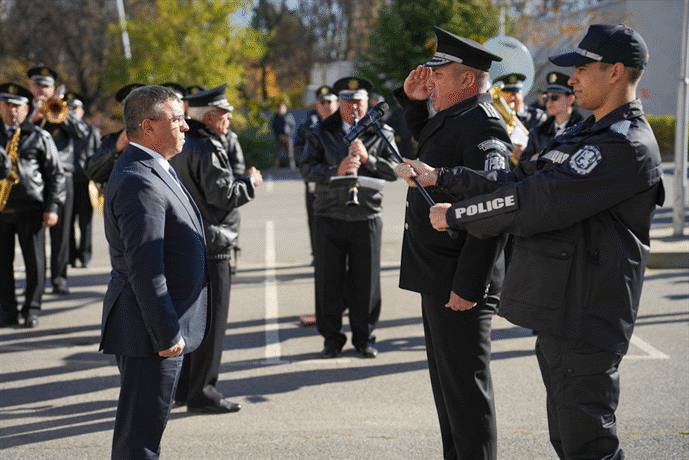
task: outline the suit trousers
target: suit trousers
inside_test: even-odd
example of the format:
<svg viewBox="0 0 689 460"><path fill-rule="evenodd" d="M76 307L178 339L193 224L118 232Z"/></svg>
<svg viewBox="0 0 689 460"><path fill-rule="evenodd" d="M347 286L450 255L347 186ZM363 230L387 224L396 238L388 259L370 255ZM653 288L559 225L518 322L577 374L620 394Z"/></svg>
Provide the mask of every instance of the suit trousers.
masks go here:
<svg viewBox="0 0 689 460"><path fill-rule="evenodd" d="M51 278L53 285L58 284L65 284L67 277L67 268L70 256L69 252L70 232L74 200L74 188L73 177L71 173L65 173L65 189L66 193L65 204L59 210L57 224L50 228L50 239L51 255L50 260Z"/></svg>
<svg viewBox="0 0 689 460"><path fill-rule="evenodd" d="M210 282L209 322L204 340L195 351L185 356L179 383L175 397L176 401L185 402L190 406L199 406L219 402L223 396L215 387L217 383L228 319L231 283L231 273L229 259L209 259L207 261L207 270Z"/></svg>
<svg viewBox="0 0 689 460"><path fill-rule="evenodd" d="M35 312L41 309L42 296L44 291L46 262L45 257L45 232L43 228L43 214L41 210L24 212L0 213L0 304L6 317L17 314L18 304L15 295L15 282L13 265L15 254L15 233L18 237L26 270L26 279L25 298L21 313L26 316L31 309Z"/></svg>
<svg viewBox="0 0 689 460"><path fill-rule="evenodd" d="M74 181L74 203L70 229L70 263L74 266L77 259L81 261L84 266L89 265L92 254L92 228L93 208L89 194L89 182L84 180ZM78 224L80 237L78 243L76 239L75 224Z"/></svg>
<svg viewBox="0 0 689 460"><path fill-rule="evenodd" d="M618 405L620 389L619 382L619 367L622 357L619 353L600 349L580 341L563 337L540 333L537 338L536 353L547 395L547 410L550 441L560 459L589 459L620 460L624 458L617 435L615 411Z"/></svg>
<svg viewBox="0 0 689 460"><path fill-rule="evenodd" d="M380 274L380 260L382 229L382 220L379 216L363 221L345 221L317 215L315 219L315 240L316 244L315 261L316 316L318 331L324 338L325 344L340 348L346 343L346 336L341 332L344 307L349 309L349 321L352 332L352 344L359 349L374 341L372 333L380 315L381 301Z"/></svg>
<svg viewBox="0 0 689 460"><path fill-rule="evenodd" d="M422 312L429 370L432 389L440 425L444 459L479 460L495 460L497 456L497 433L490 366L491 340L491 323L494 309L480 303L470 310L459 313L445 307L450 293L446 295L422 294Z"/></svg>
<svg viewBox="0 0 689 460"><path fill-rule="evenodd" d="M149 460L158 459L160 454L160 442L172 408L173 398L183 360L182 356L168 358L152 357L144 358L116 355L117 362L121 378L121 384L114 429L112 451L112 460Z"/></svg>

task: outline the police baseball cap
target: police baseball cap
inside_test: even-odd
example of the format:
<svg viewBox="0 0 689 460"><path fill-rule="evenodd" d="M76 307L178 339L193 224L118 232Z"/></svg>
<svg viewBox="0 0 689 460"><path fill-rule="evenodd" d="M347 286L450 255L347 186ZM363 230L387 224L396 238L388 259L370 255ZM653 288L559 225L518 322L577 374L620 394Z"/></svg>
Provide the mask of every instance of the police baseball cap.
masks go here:
<svg viewBox="0 0 689 460"><path fill-rule="evenodd" d="M224 84L211 89L200 91L194 94L188 95L185 99L188 103L190 107L210 107L219 108L228 111L233 111L234 107L227 102L226 91L227 85Z"/></svg>
<svg viewBox="0 0 689 460"><path fill-rule="evenodd" d="M625 25L594 24L590 26L586 34L574 51L555 56L549 57L550 61L557 66L564 67L580 66L593 62L615 63L620 62L627 67L642 69L648 64L649 53L646 43L638 32Z"/></svg>
<svg viewBox="0 0 689 460"><path fill-rule="evenodd" d="M0 101L3 101L9 104L20 105L29 104L33 99L33 94L29 90L22 86L14 83L9 82L0 84Z"/></svg>
<svg viewBox="0 0 689 460"><path fill-rule="evenodd" d="M518 73L512 73L500 76L494 79L493 83L503 83L501 90L506 92L517 93L521 92L523 88L523 84L526 79L525 75Z"/></svg>
<svg viewBox="0 0 689 460"><path fill-rule="evenodd" d="M38 85L45 86L49 86L54 85L58 78L57 72L47 66L42 65L31 68L27 71L27 75L32 81Z"/></svg>
<svg viewBox="0 0 689 460"><path fill-rule="evenodd" d="M118 103L122 103L131 91L137 88L141 87L146 85L140 83L130 83L126 85L117 90L115 94L115 98Z"/></svg>
<svg viewBox="0 0 689 460"><path fill-rule="evenodd" d="M570 77L562 72L553 71L548 73L546 77L547 87L546 91L552 93L573 94L573 89L568 83Z"/></svg>
<svg viewBox="0 0 689 460"><path fill-rule="evenodd" d="M336 81L333 86L333 90L341 100L368 100L368 93L372 88L372 83L365 79L354 77L346 77Z"/></svg>
<svg viewBox="0 0 689 460"><path fill-rule="evenodd" d="M322 85L315 91L317 101L326 100L337 100L338 98L331 87L326 85Z"/></svg>
<svg viewBox="0 0 689 460"><path fill-rule="evenodd" d="M439 27L433 27L436 37L436 51L433 57L425 63L425 67L440 67L455 62L484 71L488 71L493 61L502 61L502 58L490 52L487 48L472 40L457 36Z"/></svg>

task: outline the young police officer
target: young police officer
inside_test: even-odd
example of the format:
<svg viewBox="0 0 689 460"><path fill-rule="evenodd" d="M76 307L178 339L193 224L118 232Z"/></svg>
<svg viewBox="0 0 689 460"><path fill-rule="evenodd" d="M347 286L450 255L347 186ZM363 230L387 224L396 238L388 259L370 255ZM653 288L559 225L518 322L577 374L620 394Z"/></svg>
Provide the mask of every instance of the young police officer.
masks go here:
<svg viewBox="0 0 689 460"><path fill-rule="evenodd" d="M397 167L404 178L417 174L422 185L438 185L463 201L435 205L429 216L435 229L462 228L479 237L505 232L514 235L513 249L503 288L500 314L516 324L537 330L536 352L546 390L550 440L560 458L623 459L623 454L617 437L615 413L619 398L619 364L629 345L637 313L648 252L652 211L664 198L658 145L636 97L637 85L649 58L646 44L638 33L623 25L591 25L576 51L549 58L555 65L576 67L569 82L581 107L594 112L587 120L565 131L532 163L522 164L510 173L488 174L463 168L434 170L418 162Z"/></svg>

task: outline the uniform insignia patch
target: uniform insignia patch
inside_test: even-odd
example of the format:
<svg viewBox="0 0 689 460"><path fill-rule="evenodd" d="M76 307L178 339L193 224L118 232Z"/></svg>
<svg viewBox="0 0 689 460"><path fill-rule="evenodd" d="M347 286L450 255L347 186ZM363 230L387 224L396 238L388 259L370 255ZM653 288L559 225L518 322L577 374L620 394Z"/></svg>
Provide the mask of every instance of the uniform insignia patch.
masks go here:
<svg viewBox="0 0 689 460"><path fill-rule="evenodd" d="M541 159L549 160L553 163L561 164L565 162L569 158L569 154L556 150L551 150L541 155Z"/></svg>
<svg viewBox="0 0 689 460"><path fill-rule="evenodd" d="M574 153L569 161L570 168L576 173L580 175L587 175L600 163L602 156L598 147L593 145L586 145Z"/></svg>
<svg viewBox="0 0 689 460"><path fill-rule="evenodd" d="M632 123L628 120L623 120L613 124L610 126L610 130L618 133L625 137L627 137L631 124Z"/></svg>
<svg viewBox="0 0 689 460"><path fill-rule="evenodd" d="M508 169L506 157L502 154L494 151L486 155L484 170L488 171L499 170L503 170Z"/></svg>

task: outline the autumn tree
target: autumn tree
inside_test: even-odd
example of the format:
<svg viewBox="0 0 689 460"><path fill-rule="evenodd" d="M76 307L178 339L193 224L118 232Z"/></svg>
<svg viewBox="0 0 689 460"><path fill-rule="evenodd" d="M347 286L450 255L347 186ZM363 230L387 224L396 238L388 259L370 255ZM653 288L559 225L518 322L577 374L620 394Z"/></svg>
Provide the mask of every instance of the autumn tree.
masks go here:
<svg viewBox="0 0 689 460"><path fill-rule="evenodd" d="M374 87L389 97L391 90L401 85L410 71L430 58L434 52L435 42L433 26L438 26L458 35L482 42L498 33L498 11L489 0L432 0L428 2L419 2L415 0L397 0L382 8L376 25L369 37L368 53L361 59L358 68L362 75L374 83Z"/></svg>

